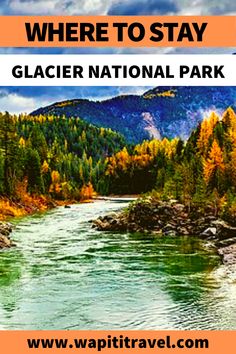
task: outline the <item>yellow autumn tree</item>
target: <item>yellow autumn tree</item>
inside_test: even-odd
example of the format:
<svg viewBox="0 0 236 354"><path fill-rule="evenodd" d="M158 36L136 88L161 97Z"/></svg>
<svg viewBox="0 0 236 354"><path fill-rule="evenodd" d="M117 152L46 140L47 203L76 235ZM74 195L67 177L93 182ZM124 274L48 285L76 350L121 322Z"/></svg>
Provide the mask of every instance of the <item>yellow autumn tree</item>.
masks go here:
<svg viewBox="0 0 236 354"><path fill-rule="evenodd" d="M86 140L86 133L83 129L81 136L81 139L84 143Z"/></svg>
<svg viewBox="0 0 236 354"><path fill-rule="evenodd" d="M58 194L61 192L60 175L58 171L54 170L51 173L51 183L50 187L49 192L57 195Z"/></svg>
<svg viewBox="0 0 236 354"><path fill-rule="evenodd" d="M19 143L20 147L25 148L26 144L25 140L22 136L19 140Z"/></svg>
<svg viewBox="0 0 236 354"><path fill-rule="evenodd" d="M229 146L233 149L235 146L236 148L236 115L234 111L230 106L224 113L222 119L222 123L225 130L225 137L227 141L230 145L227 146Z"/></svg>
<svg viewBox="0 0 236 354"><path fill-rule="evenodd" d="M219 121L219 117L217 116L215 112L212 112L209 118L205 118L202 122L201 124L199 137L197 141L197 146L199 151L204 157L207 155L207 151L209 142L209 139L213 133L213 131L216 125Z"/></svg>
<svg viewBox="0 0 236 354"><path fill-rule="evenodd" d="M94 190L93 186L91 182L90 181L87 185L83 185L80 192L80 199L84 201L89 200L91 200L94 194Z"/></svg>
<svg viewBox="0 0 236 354"><path fill-rule="evenodd" d="M102 136L103 138L105 131L105 130L102 126L100 129L100 136Z"/></svg>
<svg viewBox="0 0 236 354"><path fill-rule="evenodd" d="M206 183L208 183L215 172L220 171L218 172L223 172L225 168L222 150L221 149L217 141L214 139L212 146L210 150L208 158L204 161L203 168L204 166L203 172Z"/></svg>
<svg viewBox="0 0 236 354"><path fill-rule="evenodd" d="M151 140L149 144L150 148L151 155L153 156L153 157L157 155L160 145L160 141L156 139L152 140Z"/></svg>
<svg viewBox="0 0 236 354"><path fill-rule="evenodd" d="M230 160L228 164L226 166L228 174L230 177L231 182L234 187L236 187L236 147L235 145L231 153L230 154Z"/></svg>
<svg viewBox="0 0 236 354"><path fill-rule="evenodd" d="M43 174L47 173L49 170L49 165L45 159L41 167L41 170Z"/></svg>
<svg viewBox="0 0 236 354"><path fill-rule="evenodd" d="M208 119L210 128L213 132L213 130L218 122L219 122L219 116L214 112L212 112L209 117Z"/></svg>
<svg viewBox="0 0 236 354"><path fill-rule="evenodd" d="M125 146L121 151L117 153L115 157L116 157L116 163L118 167L119 168L123 170L126 170L130 160L129 158L129 154Z"/></svg>
<svg viewBox="0 0 236 354"><path fill-rule="evenodd" d="M227 127L231 127L236 128L236 115L234 111L231 107L228 107L226 111L223 114L222 119L222 123Z"/></svg>

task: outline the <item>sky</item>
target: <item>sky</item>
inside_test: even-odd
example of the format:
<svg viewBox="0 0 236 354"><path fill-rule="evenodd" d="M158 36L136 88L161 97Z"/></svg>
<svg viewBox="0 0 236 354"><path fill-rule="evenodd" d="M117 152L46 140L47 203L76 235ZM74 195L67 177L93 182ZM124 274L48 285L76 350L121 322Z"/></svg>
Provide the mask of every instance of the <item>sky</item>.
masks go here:
<svg viewBox="0 0 236 354"><path fill-rule="evenodd" d="M236 15L236 1L230 0L122 0L124 1L116 0L0 0L0 15L112 15L222 15ZM39 107L47 105L57 101L75 98L88 98L96 100L104 99L118 95L131 93L138 94L145 92L148 87L29 87L0 87L0 111L8 110L10 113L30 112ZM88 54L92 53L99 54L172 54L204 54L231 53L235 52L235 48L139 48L141 49L133 48L0 48L0 54Z"/></svg>

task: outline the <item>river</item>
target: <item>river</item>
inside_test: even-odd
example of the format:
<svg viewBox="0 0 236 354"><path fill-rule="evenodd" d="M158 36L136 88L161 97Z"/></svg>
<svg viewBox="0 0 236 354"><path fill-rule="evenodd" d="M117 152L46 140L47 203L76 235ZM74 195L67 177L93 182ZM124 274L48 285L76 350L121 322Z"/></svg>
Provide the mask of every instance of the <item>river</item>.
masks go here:
<svg viewBox="0 0 236 354"><path fill-rule="evenodd" d="M236 329L236 283L234 277L230 277L226 268L220 264L219 257L202 242L193 237L155 237L139 234L102 233L91 228L89 220L126 206L126 204L108 201L100 201L90 204L72 205L70 209L59 207L49 212L14 220L16 227L12 236L18 247L0 253L0 329Z"/></svg>

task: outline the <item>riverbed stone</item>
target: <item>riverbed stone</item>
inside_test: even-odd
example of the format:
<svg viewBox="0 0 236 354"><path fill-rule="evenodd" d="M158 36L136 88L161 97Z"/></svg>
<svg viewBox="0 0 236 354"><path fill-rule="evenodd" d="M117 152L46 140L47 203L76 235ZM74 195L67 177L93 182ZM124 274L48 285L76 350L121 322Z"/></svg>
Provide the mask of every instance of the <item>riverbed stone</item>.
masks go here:
<svg viewBox="0 0 236 354"><path fill-rule="evenodd" d="M11 224L6 222L1 222L0 220L0 234L7 236L12 232L12 226Z"/></svg>
<svg viewBox="0 0 236 354"><path fill-rule="evenodd" d="M14 245L10 238L10 234L12 231L12 225L10 223L4 222L0 222L0 249L12 247Z"/></svg>
<svg viewBox="0 0 236 354"><path fill-rule="evenodd" d="M4 235L0 235L0 249L6 248L10 248L11 246L11 241L8 237Z"/></svg>
<svg viewBox="0 0 236 354"><path fill-rule="evenodd" d="M229 225L228 223L212 214L202 216L201 212L191 212L182 204L175 200L169 201L162 201L148 197L137 201L131 205L127 212L122 211L117 213L113 213L99 218L93 222L94 227L101 231L133 232L150 233L157 236L163 235L176 236L186 236L190 235L197 236L203 239L213 242L215 247L223 252L236 243L236 227ZM226 260L233 258L230 256L226 256ZM236 256L235 261L236 264Z"/></svg>
<svg viewBox="0 0 236 354"><path fill-rule="evenodd" d="M176 236L177 234L178 233L174 230L165 230L163 231L164 235L169 236Z"/></svg>
<svg viewBox="0 0 236 354"><path fill-rule="evenodd" d="M236 237L236 227L234 227L230 225L226 222L220 219L216 219L218 220L212 221L212 225L214 225L217 229L217 233L219 238L221 239L225 239L233 237Z"/></svg>
<svg viewBox="0 0 236 354"><path fill-rule="evenodd" d="M236 243L233 243L235 244L229 246L220 248L218 251L219 253L222 257L223 263L227 265L235 265L236 263Z"/></svg>
<svg viewBox="0 0 236 354"><path fill-rule="evenodd" d="M177 203L174 205L174 209L175 208L177 212L183 212L185 210L185 206L183 204Z"/></svg>
<svg viewBox="0 0 236 354"><path fill-rule="evenodd" d="M215 236L217 232L217 228L215 227L209 227L203 231L201 235L204 236Z"/></svg>
<svg viewBox="0 0 236 354"><path fill-rule="evenodd" d="M191 233L186 229L188 228L183 227L179 227L177 230L178 234L181 235L185 235L183 236L188 235Z"/></svg>

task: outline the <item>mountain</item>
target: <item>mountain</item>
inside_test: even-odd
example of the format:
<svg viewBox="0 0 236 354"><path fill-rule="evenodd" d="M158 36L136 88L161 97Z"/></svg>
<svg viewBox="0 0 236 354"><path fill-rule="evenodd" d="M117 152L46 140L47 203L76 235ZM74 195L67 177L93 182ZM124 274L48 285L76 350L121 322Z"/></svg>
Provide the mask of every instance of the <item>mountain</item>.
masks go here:
<svg viewBox="0 0 236 354"><path fill-rule="evenodd" d="M125 95L119 96L103 101L93 101L85 99L75 99L61 102L57 102L49 106L38 109L30 114L35 115L46 114L61 115L68 117L80 117L88 122L101 127L108 127L123 134L129 142L139 142L145 139L158 138L166 136L170 138L178 136L183 139L187 139L191 132L208 113L213 110L220 114L229 106L236 109L236 87L183 87L157 87L148 91L141 95Z"/></svg>

